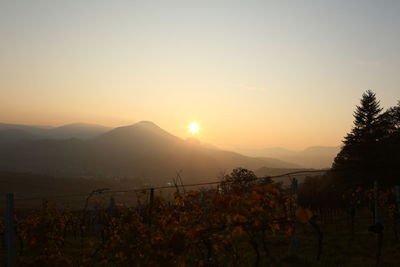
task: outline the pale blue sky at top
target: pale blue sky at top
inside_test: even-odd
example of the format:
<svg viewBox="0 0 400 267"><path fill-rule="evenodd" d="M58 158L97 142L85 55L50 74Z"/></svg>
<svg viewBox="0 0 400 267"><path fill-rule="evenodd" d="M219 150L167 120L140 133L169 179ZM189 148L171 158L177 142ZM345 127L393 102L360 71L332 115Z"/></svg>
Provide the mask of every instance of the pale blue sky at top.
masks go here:
<svg viewBox="0 0 400 267"><path fill-rule="evenodd" d="M352 124L352 113L363 92L370 88L376 92L384 107L395 105L400 98L400 1L148 1L0 1L0 121L4 122L49 125L57 125L81 121L114 126L134 123L141 120L151 120L173 134L184 138L188 136L187 124L195 120L202 126L197 138L227 148L280 146L297 149L312 145L338 145Z"/></svg>

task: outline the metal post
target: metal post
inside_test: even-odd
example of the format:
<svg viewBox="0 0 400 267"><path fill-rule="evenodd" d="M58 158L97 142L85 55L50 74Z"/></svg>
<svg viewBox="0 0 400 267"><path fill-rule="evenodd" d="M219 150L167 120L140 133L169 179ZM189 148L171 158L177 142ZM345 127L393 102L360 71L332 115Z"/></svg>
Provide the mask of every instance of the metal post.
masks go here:
<svg viewBox="0 0 400 267"><path fill-rule="evenodd" d="M16 262L15 239L15 232L14 211L14 194L12 193L7 193L6 196L6 200L5 223L5 237L6 259L6 266L8 267L12 267L16 266Z"/></svg>
<svg viewBox="0 0 400 267"><path fill-rule="evenodd" d="M298 182L296 178L294 178L292 179L291 188L291 194L292 198L291 205L292 228L291 239L291 243L290 247L291 249L291 253L294 253L294 251L297 245L296 234L296 223L297 225L296 214L297 205L298 195Z"/></svg>

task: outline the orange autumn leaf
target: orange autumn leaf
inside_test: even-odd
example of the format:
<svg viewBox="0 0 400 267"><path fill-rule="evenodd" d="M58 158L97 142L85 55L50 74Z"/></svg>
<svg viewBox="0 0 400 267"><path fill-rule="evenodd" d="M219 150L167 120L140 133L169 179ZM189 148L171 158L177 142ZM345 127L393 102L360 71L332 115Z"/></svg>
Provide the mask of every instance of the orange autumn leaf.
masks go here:
<svg viewBox="0 0 400 267"><path fill-rule="evenodd" d="M197 191L189 191L188 193L187 191L187 196L191 197L195 197L200 193Z"/></svg>
<svg viewBox="0 0 400 267"><path fill-rule="evenodd" d="M306 208L298 207L296 211L296 216L299 222L304 223L306 223L310 220L313 215L312 211L311 210Z"/></svg>

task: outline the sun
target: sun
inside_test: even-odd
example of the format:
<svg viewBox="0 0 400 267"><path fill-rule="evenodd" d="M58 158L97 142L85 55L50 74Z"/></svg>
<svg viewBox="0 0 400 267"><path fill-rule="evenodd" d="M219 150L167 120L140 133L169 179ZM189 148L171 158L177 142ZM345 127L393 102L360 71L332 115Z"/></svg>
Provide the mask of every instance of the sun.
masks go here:
<svg viewBox="0 0 400 267"><path fill-rule="evenodd" d="M198 123L194 122L193 122L189 124L188 129L193 135L198 133L200 129L200 127Z"/></svg>

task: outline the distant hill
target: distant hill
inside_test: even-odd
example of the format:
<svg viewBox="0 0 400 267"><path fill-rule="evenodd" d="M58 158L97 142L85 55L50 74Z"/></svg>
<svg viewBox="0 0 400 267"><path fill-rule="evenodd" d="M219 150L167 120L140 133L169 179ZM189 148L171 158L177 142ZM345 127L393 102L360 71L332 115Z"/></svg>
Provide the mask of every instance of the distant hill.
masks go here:
<svg viewBox="0 0 400 267"><path fill-rule="evenodd" d="M58 127L46 127L12 124L0 123L0 136L5 131L20 131L20 133L14 132L19 136L22 130L25 135L25 139L36 139L40 138L42 139L46 138L53 139L66 139L70 138L87 139L95 137L108 131L112 129L112 128L100 125L93 124L79 123L69 124Z"/></svg>
<svg viewBox="0 0 400 267"><path fill-rule="evenodd" d="M51 138L60 139L74 138L83 139L87 139L95 137L100 135L112 129L112 128L100 125L93 124L79 123L75 123L73 124L69 124L54 128L48 129L46 135Z"/></svg>
<svg viewBox="0 0 400 267"><path fill-rule="evenodd" d="M17 143L15 142L19 142L22 140L32 140L39 139L42 137L41 136L31 133L21 129L6 129L4 130L0 130L0 146L3 145L9 145Z"/></svg>
<svg viewBox="0 0 400 267"><path fill-rule="evenodd" d="M9 130L21 130L27 133L32 134L38 136L43 136L48 129L51 129L48 127L33 126L27 125L14 124L4 123L0 123L0 132L6 131Z"/></svg>
<svg viewBox="0 0 400 267"><path fill-rule="evenodd" d="M243 154L254 156L260 156L271 157L280 159L284 161L292 162L304 168L330 168L332 164L334 159L340 150L339 146L335 147L321 146L313 146L300 151L294 151L283 148L275 148L253 149L240 150Z"/></svg>
<svg viewBox="0 0 400 267"><path fill-rule="evenodd" d="M177 171L181 170L185 182L215 180L221 172L230 172L232 168L242 167L254 170L265 166L273 168L297 168L297 165L277 159L264 157L249 157L233 152L221 150L207 145L203 145L199 142L187 141L170 134L153 123L148 121L143 121L133 125L116 128L91 138L85 139L72 138L66 139L44 138L39 140L35 138L29 138L23 142L17 142L10 146L0 149L0 170L38 173L59 176L82 177L129 177L147 184L160 184L172 180ZM66 127L60 132L65 133L65 129L74 130L74 127ZM79 129L84 128L78 125ZM100 131L105 129L100 127Z"/></svg>

